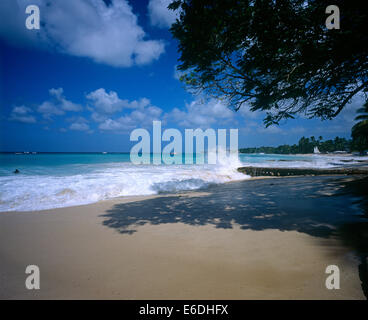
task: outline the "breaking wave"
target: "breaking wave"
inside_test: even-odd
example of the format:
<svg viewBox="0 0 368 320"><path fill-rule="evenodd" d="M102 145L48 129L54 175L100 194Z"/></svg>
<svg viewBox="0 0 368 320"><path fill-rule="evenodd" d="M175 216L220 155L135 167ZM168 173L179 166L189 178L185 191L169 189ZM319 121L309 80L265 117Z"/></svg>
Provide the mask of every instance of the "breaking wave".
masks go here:
<svg viewBox="0 0 368 320"><path fill-rule="evenodd" d="M56 174L52 174L54 168L47 168L47 174L34 174L34 172L42 172L42 168L32 168L31 174L24 174L10 175L0 177L0 211L27 211L48 209L86 204L108 199L127 196L150 195L161 193L169 193L204 188L210 185L240 180L250 178L236 171L241 165L237 157L224 157L215 165L204 164L200 165L135 165L128 162L103 163L84 165L75 164L62 166L55 169ZM64 170L64 174L59 173Z"/></svg>

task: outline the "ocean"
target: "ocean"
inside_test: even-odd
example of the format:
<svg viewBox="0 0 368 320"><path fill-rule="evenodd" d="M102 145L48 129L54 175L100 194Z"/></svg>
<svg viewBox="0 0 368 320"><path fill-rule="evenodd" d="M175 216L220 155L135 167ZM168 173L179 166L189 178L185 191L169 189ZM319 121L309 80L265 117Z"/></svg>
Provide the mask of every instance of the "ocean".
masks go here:
<svg viewBox="0 0 368 320"><path fill-rule="evenodd" d="M288 155L244 154L219 159L216 165L205 164L181 165L135 165L131 163L129 153L0 153L0 212L11 211L28 211L49 209L93 203L97 201L127 196L150 195L161 193L173 193L188 190L204 189L210 185L249 179L250 177L238 172L237 167L249 165L255 166L280 167L329 168L357 163L362 157L327 155ZM17 174L13 173L17 168L21 172Z"/></svg>

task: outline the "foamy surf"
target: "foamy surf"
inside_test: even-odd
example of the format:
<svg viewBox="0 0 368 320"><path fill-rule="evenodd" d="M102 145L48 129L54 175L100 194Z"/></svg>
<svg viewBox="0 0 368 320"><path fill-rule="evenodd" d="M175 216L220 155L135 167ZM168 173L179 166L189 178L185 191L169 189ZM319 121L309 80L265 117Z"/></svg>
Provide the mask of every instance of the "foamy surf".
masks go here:
<svg viewBox="0 0 368 320"><path fill-rule="evenodd" d="M334 168L349 165L354 165L358 164L362 161L368 161L368 156L361 157L345 155L321 155L317 154L313 155L276 155L244 154L240 155L241 162L243 166L265 167L282 168L318 168L323 169Z"/></svg>
<svg viewBox="0 0 368 320"><path fill-rule="evenodd" d="M28 211L41 210L87 204L113 198L130 196L151 195L162 193L173 193L188 190L196 190L205 188L210 185L249 179L250 177L238 172L236 168L244 166L306 168L330 168L354 164L368 160L368 157L361 157L326 155L277 155L243 154L219 157L216 165L203 164L189 165L134 165L129 162L129 154L48 154L24 155L0 154L0 212L9 211ZM15 168L20 169L20 174L12 174Z"/></svg>
<svg viewBox="0 0 368 320"><path fill-rule="evenodd" d="M85 165L80 165L80 174L69 174L77 171L79 165L76 164L65 166L66 175L44 175L12 175L0 177L0 211L26 211L41 210L87 204L103 200L127 196L151 195L161 193L170 193L188 190L195 190L208 187L209 185L241 180L250 178L236 171L241 164L238 159L230 158L219 159L219 163L215 165L134 165L128 162L88 165L88 171Z"/></svg>

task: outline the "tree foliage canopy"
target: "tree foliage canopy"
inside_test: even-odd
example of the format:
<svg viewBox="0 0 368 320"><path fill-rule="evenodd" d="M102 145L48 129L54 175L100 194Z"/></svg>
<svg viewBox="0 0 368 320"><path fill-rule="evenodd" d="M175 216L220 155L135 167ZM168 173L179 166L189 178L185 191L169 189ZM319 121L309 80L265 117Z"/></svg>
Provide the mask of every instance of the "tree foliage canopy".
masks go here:
<svg viewBox="0 0 368 320"><path fill-rule="evenodd" d="M174 0L168 8L180 11L180 17L171 27L172 34L179 41L180 63L178 68L182 73L181 78L192 91L224 100L236 110L247 104L252 111L265 110L267 115L264 120L266 125L278 124L281 119L292 118L298 113L302 113L309 117L319 117L323 119L333 119L358 92L368 93L368 20L367 7L364 1L351 0L347 1L336 0L332 2L340 8L340 29L327 30L325 23L328 14L324 13L331 1L318 0Z"/></svg>
<svg viewBox="0 0 368 320"><path fill-rule="evenodd" d="M357 110L358 116L354 120L359 121L352 128L352 132L353 142L355 146L359 151L363 151L368 149L368 100L363 106L363 107Z"/></svg>

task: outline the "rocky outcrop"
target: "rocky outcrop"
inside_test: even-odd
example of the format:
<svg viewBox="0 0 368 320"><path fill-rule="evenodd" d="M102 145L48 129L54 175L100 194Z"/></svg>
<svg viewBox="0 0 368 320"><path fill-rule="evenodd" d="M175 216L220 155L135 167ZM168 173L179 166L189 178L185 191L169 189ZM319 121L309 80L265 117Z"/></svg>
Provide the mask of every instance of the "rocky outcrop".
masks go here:
<svg viewBox="0 0 368 320"><path fill-rule="evenodd" d="M247 166L238 168L238 171L251 176L295 176L318 175L347 175L364 174L368 174L368 167L354 168L336 168L328 169L306 168L284 168L262 167L257 167Z"/></svg>

